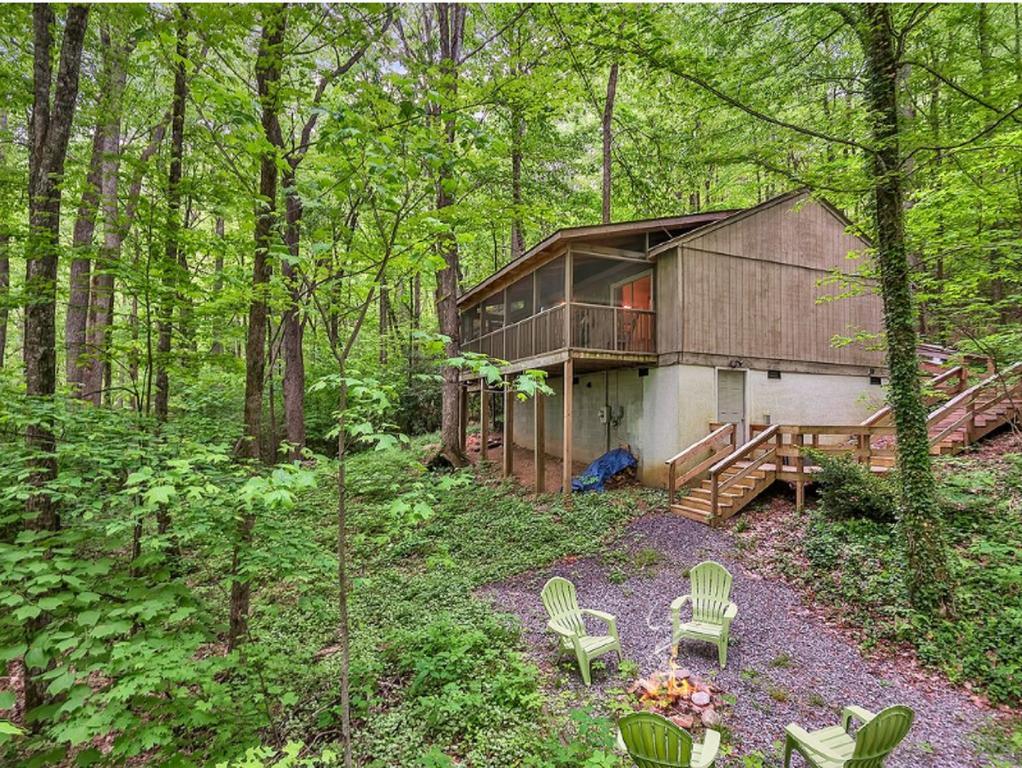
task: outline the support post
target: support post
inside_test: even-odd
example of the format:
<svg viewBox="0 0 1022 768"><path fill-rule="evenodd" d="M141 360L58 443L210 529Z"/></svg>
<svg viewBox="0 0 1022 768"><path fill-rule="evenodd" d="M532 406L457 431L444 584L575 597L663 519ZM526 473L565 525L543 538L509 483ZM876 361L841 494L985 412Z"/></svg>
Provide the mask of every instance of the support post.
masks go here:
<svg viewBox="0 0 1022 768"><path fill-rule="evenodd" d="M460 449L464 455L467 449L467 432L468 410L468 388L465 384L459 387L460 394L459 401L459 431Z"/></svg>
<svg viewBox="0 0 1022 768"><path fill-rule="evenodd" d="M513 474L514 444L514 413L515 393L511 385L512 381L511 377L507 377L505 381L504 400L503 458L503 476L509 479Z"/></svg>
<svg viewBox="0 0 1022 768"><path fill-rule="evenodd" d="M571 498L572 461L573 447L573 361L570 357L564 362L563 369L564 378L563 391L563 435L562 466L562 491L569 502Z"/></svg>
<svg viewBox="0 0 1022 768"><path fill-rule="evenodd" d="M572 331L573 331L572 303L573 299L573 255L571 246L568 246L565 256L564 291L565 310L564 327L564 347L569 350L569 355L574 342Z"/></svg>
<svg viewBox="0 0 1022 768"><path fill-rule="evenodd" d="M538 393L533 397L535 454L534 458L535 480L536 493L541 495L545 490L545 412L544 396Z"/></svg>
<svg viewBox="0 0 1022 768"><path fill-rule="evenodd" d="M480 461L488 461L489 420L489 408L487 386L485 377L480 378Z"/></svg>

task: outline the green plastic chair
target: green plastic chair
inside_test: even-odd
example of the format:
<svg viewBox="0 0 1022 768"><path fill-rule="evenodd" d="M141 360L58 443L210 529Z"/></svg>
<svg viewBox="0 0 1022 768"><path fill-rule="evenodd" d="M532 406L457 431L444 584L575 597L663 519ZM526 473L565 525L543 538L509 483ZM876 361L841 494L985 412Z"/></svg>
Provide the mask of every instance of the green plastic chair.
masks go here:
<svg viewBox="0 0 1022 768"><path fill-rule="evenodd" d="M591 660L615 651L621 661L621 648L614 616L600 611L580 608L577 601L576 589L570 581L561 577L553 577L545 585L540 596L549 616L548 629L558 635L559 649L563 652L572 653L576 656L585 685L591 685ZM588 635L583 616L591 616L605 623L609 634L600 636Z"/></svg>
<svg viewBox="0 0 1022 768"><path fill-rule="evenodd" d="M638 768L710 768L714 763L720 744L720 734L714 730L706 730L703 744L695 744L689 733L659 714L648 712L638 712L623 716L619 722L621 740L629 755Z"/></svg>
<svg viewBox="0 0 1022 768"><path fill-rule="evenodd" d="M842 725L809 732L794 724L787 725L784 755L784 767L789 768L792 751L797 751L803 756L808 764L817 768L881 768L886 758L904 738L914 721L914 712L906 706L894 705L874 714L860 707L848 706L842 711ZM862 722L854 738L848 731L854 718Z"/></svg>
<svg viewBox="0 0 1022 768"><path fill-rule="evenodd" d="M712 561L703 561L690 570L690 594L681 596L671 603L672 623L672 651L677 656L679 641L684 638L712 643L717 646L720 666L726 667L730 627L738 612L737 605L729 600L733 576L721 565ZM692 604L692 621L681 623L681 607L688 602Z"/></svg>

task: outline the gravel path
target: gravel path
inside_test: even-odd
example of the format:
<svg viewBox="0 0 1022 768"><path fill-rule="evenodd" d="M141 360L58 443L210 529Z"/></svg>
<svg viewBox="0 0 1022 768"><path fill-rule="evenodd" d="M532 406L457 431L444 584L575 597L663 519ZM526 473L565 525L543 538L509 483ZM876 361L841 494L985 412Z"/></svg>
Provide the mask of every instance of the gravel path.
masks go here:
<svg viewBox="0 0 1022 768"><path fill-rule="evenodd" d="M813 617L789 586L751 574L729 556L734 544L726 533L670 514L655 514L634 523L617 547L650 560L649 549L658 551L660 562L641 571L609 568L606 559L590 558L558 563L546 570L525 574L481 590L497 607L520 616L532 654L540 665L549 668L554 659L553 645L545 630L546 617L538 596L544 582L553 575L564 575L576 584L581 604L616 614L625 658L636 662L643 676L665 668L669 653L671 600L688 590L684 570L707 558L723 563L735 577L732 595L740 610L732 631L727 669L716 675L716 683L738 699L725 723L740 755L757 750L768 756L777 754L773 743L783 739L785 725L793 721L811 729L839 723L840 706L855 703L875 711L891 704L902 703L915 709L916 721L906 740L887 762L888 768L917 768L991 765L976 754L968 736L990 716L957 690L928 690L878 663L864 659L854 646ZM714 645L682 642L678 663L707 679L718 670ZM602 693L623 687L613 657L607 657L608 671L594 671L593 692ZM580 696L584 687L578 672L562 662L558 676L567 688Z"/></svg>

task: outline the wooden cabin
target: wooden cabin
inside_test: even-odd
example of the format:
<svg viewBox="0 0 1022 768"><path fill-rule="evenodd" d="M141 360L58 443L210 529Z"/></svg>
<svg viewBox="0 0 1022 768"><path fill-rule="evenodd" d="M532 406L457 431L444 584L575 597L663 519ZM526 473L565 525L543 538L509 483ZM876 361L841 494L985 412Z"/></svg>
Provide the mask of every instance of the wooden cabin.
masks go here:
<svg viewBox="0 0 1022 768"><path fill-rule="evenodd" d="M647 485L667 484L666 460L708 433L712 422L733 422L742 437L755 425L785 423L841 424L858 422L883 403L884 356L875 343L882 326L882 301L858 274L867 242L849 232L848 222L833 206L797 191L748 208L559 230L460 296L461 348L505 361L501 371L510 376L528 368L545 370L555 395L515 404L487 393L479 402L489 429L503 420L506 441L563 458L567 481L572 462L588 462L611 448L627 445L639 459L639 479ZM486 390L478 380L465 379L466 393ZM463 419L468 420L467 396L463 401Z"/></svg>

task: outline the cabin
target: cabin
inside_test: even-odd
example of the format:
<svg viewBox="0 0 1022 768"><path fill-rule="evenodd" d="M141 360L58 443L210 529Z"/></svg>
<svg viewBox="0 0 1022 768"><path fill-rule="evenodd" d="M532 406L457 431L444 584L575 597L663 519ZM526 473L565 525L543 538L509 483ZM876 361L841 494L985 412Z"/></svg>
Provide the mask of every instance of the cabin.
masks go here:
<svg viewBox="0 0 1022 768"><path fill-rule="evenodd" d="M639 460L638 477L643 484L667 487L671 457L724 424L733 424L731 444L740 445L767 424L858 424L884 402L885 356L876 344L882 325L882 301L860 273L860 258L870 244L850 231L848 220L832 206L799 190L753 207L559 230L458 297L462 349L500 359L502 373L509 378L526 369L544 370L555 394L517 403L467 375L463 380L462 429L477 400L484 433L501 426L505 443L535 450L538 490L542 490L544 455L560 456L567 488L573 463L590 461L612 448L626 445ZM510 472L514 451L505 451L505 472Z"/></svg>

